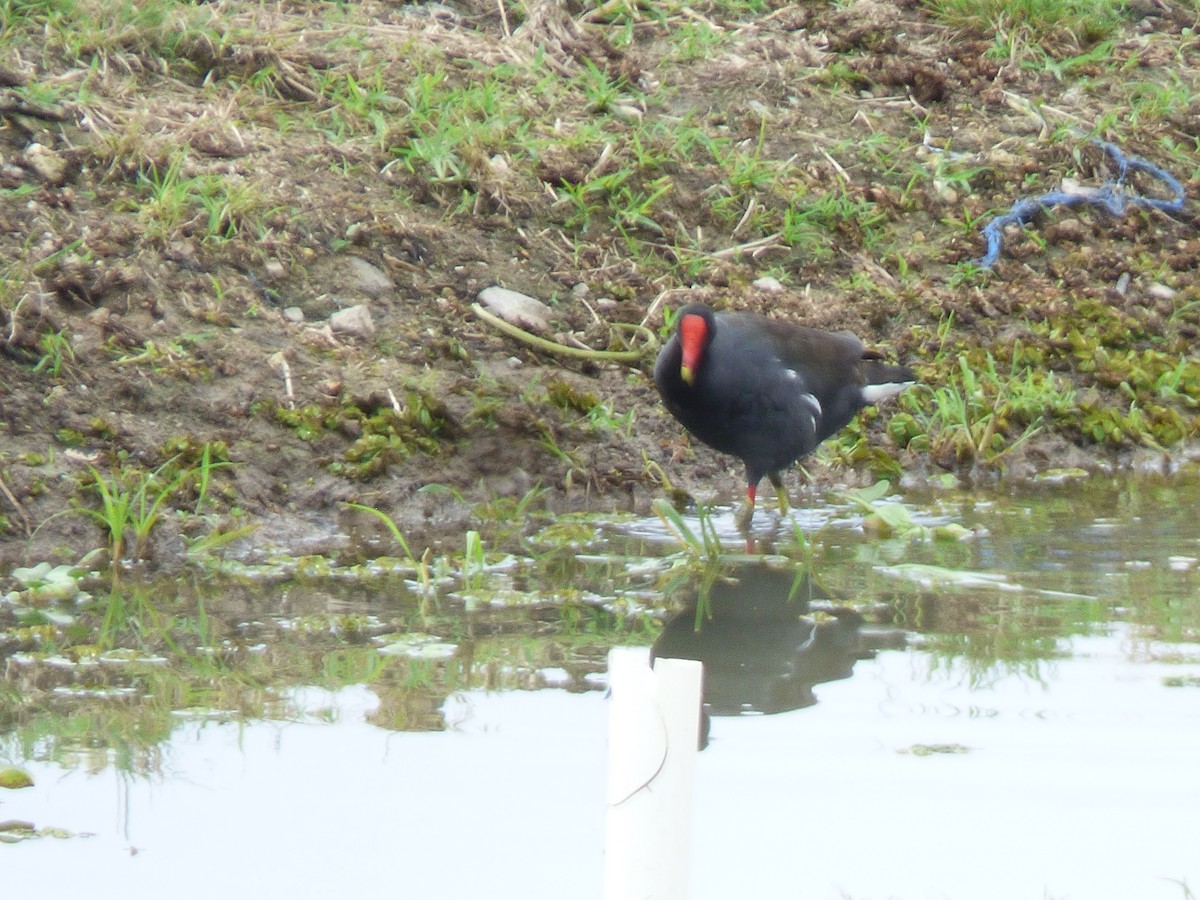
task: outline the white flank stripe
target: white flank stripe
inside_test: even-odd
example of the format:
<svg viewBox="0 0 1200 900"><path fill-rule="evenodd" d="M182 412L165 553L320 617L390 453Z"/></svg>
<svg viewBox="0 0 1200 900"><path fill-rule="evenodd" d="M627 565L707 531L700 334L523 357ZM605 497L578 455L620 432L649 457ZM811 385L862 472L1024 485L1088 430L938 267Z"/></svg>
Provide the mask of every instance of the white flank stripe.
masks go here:
<svg viewBox="0 0 1200 900"><path fill-rule="evenodd" d="M864 401L868 403L873 403L894 395L911 386L916 382L905 382L874 384L870 384L863 387L862 394Z"/></svg>

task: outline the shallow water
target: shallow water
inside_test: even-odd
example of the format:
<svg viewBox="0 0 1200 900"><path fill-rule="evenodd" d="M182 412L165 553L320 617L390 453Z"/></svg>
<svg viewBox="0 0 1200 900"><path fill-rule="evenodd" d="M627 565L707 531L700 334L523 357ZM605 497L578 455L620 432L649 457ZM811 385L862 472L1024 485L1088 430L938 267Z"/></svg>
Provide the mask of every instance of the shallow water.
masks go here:
<svg viewBox="0 0 1200 900"><path fill-rule="evenodd" d="M0 820L26 820L43 834L0 849L5 884L106 897L208 896L215 887L273 896L365 891L446 897L553 898L598 896L603 858L606 706L602 665L609 646L631 644L708 659L708 699L716 714L697 768L691 898L1011 898L1015 897L1184 898L1200 884L1200 517L1200 483L1123 480L1061 485L1001 497L951 492L896 497L916 527L956 523L976 532L966 540L932 540L917 529L887 537L864 533L862 507L839 499L798 512L806 541L762 510L757 519L757 548L776 551L768 564L731 557L723 566L740 580L706 590L697 640L696 586L659 521L614 522L581 534L579 549L541 534L533 557L492 555L472 573L445 573L445 588L432 605L403 575L355 580L341 573L243 577L193 586L211 621L196 639L224 668L172 680L148 662L133 675L87 675L25 655L9 662L1 756L33 775L34 788L0 792ZM733 550L743 549L724 517L715 524ZM14 690L46 697L38 707L17 703ZM134 688L141 700L112 698L117 688ZM802 558L815 579L798 578Z"/></svg>

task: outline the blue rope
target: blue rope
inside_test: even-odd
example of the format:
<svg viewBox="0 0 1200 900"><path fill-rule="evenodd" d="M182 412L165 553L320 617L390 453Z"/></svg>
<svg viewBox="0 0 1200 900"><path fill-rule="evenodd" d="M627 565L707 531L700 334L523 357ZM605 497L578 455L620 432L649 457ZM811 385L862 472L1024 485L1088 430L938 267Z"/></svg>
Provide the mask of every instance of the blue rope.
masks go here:
<svg viewBox="0 0 1200 900"><path fill-rule="evenodd" d="M1073 206L1085 203L1100 207L1115 216L1123 215L1129 206L1150 207L1165 211L1177 212L1183 208L1185 193L1179 181L1164 169L1136 156L1128 156L1114 144L1098 140L1092 142L1108 153L1118 166L1118 178L1097 188L1078 192L1052 191L1039 197L1017 200L1008 212L995 218L983 228L982 233L987 242L987 252L976 261L980 267L990 269L998 259L1001 251L1004 228L1013 223L1023 226L1038 212L1056 205ZM1125 180L1130 171L1143 172L1166 185L1174 195L1169 200L1126 193L1124 189Z"/></svg>

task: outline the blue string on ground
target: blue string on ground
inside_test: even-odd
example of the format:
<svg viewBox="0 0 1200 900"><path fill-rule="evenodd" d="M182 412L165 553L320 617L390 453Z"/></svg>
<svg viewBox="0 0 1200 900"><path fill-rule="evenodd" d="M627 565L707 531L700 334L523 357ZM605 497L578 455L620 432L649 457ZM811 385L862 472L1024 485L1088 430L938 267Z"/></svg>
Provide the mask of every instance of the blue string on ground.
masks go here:
<svg viewBox="0 0 1200 900"><path fill-rule="evenodd" d="M976 261L979 266L990 269L998 259L1002 249L1003 231L1009 224L1025 225L1038 212L1056 205L1071 206L1086 204L1100 207L1115 216L1123 215L1130 205L1174 212L1182 210L1185 198L1184 189L1178 180L1162 168L1136 156L1129 156L1112 143L1094 140L1094 144L1104 150L1118 166L1118 175L1115 181L1110 181L1097 188L1090 188L1073 191L1052 191L1039 197L1017 200L1008 212L995 218L983 228L982 233L987 242L987 252ZM1125 191L1125 180L1130 171L1142 172L1163 183L1174 195L1169 199L1155 198Z"/></svg>

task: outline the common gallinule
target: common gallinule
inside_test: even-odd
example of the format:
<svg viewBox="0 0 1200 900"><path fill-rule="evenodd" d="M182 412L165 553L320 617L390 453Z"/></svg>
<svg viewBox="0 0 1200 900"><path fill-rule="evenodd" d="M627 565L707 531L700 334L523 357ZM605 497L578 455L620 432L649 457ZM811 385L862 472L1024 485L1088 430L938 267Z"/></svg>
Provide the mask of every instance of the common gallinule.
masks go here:
<svg viewBox="0 0 1200 900"><path fill-rule="evenodd" d="M744 531L752 519L758 483L766 475L775 488L782 513L788 508L780 471L815 449L819 443L849 423L857 411L914 383L915 375L905 367L886 364L878 353L866 349L858 338L849 332L829 333L748 313L718 313L699 303L683 307L677 315L675 332L659 354L653 376L666 408L695 438L717 450L742 459L747 477L746 501L737 514L736 522Z"/></svg>

